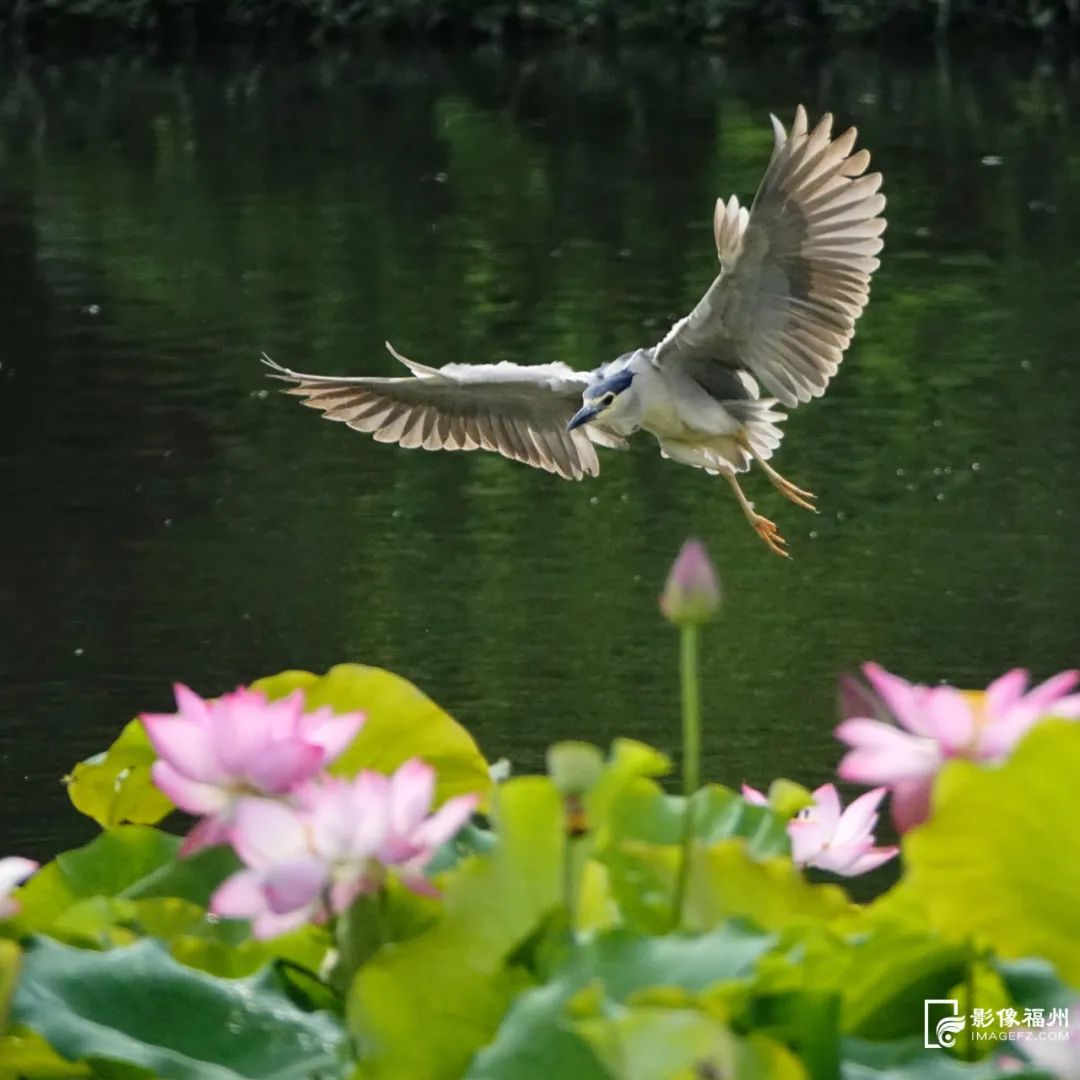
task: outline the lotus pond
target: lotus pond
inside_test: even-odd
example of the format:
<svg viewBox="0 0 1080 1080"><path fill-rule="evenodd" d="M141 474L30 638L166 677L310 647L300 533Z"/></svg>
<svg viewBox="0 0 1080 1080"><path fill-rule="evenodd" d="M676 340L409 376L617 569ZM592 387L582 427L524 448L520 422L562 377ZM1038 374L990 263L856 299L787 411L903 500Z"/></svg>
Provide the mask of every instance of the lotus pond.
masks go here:
<svg viewBox="0 0 1080 1080"><path fill-rule="evenodd" d="M7 630L0 656L0 860L0 1079L60 1077L708 1080L1076 1078L1080 983L1080 735L1075 696L1079 444L1072 308L1077 289L1075 71L1057 58L998 54L888 58L869 52L741 58L703 52L372 52L300 60L228 55L196 60L20 58L0 70L0 498L0 600ZM643 340L689 306L712 269L709 210L718 191L749 194L769 145L763 117L800 99L856 123L888 179L890 229L870 308L830 395L788 422L782 468L822 496L820 518L783 507L793 563L770 559L710 482L642 451L607 458L599 480L574 486L485 455L411 455L318 422L263 387L258 352L313 370L390 372L384 337L419 359L601 360ZM692 546L672 571L662 614L655 603L683 535L702 536L724 589L717 611L710 566Z"/></svg>

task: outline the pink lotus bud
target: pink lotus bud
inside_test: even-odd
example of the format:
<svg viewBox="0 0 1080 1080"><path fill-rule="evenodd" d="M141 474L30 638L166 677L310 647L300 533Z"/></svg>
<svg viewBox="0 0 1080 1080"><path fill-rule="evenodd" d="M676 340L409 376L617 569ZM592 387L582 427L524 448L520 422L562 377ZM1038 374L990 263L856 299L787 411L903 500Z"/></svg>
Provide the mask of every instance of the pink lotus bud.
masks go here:
<svg viewBox="0 0 1080 1080"><path fill-rule="evenodd" d="M660 608L665 617L675 625L695 625L709 621L720 606L720 590L716 575L702 543L692 539L685 542L671 569L660 599Z"/></svg>

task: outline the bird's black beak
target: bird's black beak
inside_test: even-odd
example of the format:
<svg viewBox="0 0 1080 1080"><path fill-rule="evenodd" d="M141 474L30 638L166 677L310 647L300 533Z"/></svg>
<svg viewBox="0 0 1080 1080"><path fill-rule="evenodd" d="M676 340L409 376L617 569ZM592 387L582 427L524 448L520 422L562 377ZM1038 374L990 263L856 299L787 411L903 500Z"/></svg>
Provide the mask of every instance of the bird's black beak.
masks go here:
<svg viewBox="0 0 1080 1080"><path fill-rule="evenodd" d="M586 423L593 419L601 410L597 405L585 405L574 415L568 423L566 429L569 432Z"/></svg>

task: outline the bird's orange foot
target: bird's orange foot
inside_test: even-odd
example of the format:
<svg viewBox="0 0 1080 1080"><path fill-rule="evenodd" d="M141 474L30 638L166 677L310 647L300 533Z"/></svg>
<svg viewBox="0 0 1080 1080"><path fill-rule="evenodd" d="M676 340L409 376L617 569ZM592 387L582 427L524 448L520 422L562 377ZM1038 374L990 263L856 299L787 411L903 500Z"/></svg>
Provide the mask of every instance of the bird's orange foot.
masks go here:
<svg viewBox="0 0 1080 1080"><path fill-rule="evenodd" d="M787 499L804 509L818 514L817 507L813 504L817 497L814 493L797 486L783 476L768 463L753 447L748 439L744 439L743 445L747 452L752 455L774 487Z"/></svg>
<svg viewBox="0 0 1080 1080"><path fill-rule="evenodd" d="M790 558L790 554L786 549L786 541L779 532L775 523L761 515L755 513L749 518L750 523L764 543L774 552L784 558Z"/></svg>
<svg viewBox="0 0 1080 1080"><path fill-rule="evenodd" d="M819 512L814 502L816 495L812 492L800 488L778 474L769 477L778 491L793 503L805 509L815 513Z"/></svg>

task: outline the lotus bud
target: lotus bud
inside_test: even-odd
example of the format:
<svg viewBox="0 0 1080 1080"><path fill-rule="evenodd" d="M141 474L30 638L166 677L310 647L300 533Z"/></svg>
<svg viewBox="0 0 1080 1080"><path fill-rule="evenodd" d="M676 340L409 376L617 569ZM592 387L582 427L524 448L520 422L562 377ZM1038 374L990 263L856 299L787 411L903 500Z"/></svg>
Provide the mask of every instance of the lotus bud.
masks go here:
<svg viewBox="0 0 1080 1080"><path fill-rule="evenodd" d="M685 542L671 569L660 599L660 609L668 620L678 626L702 624L710 620L720 606L720 590L717 578L704 547L699 541L690 539Z"/></svg>

